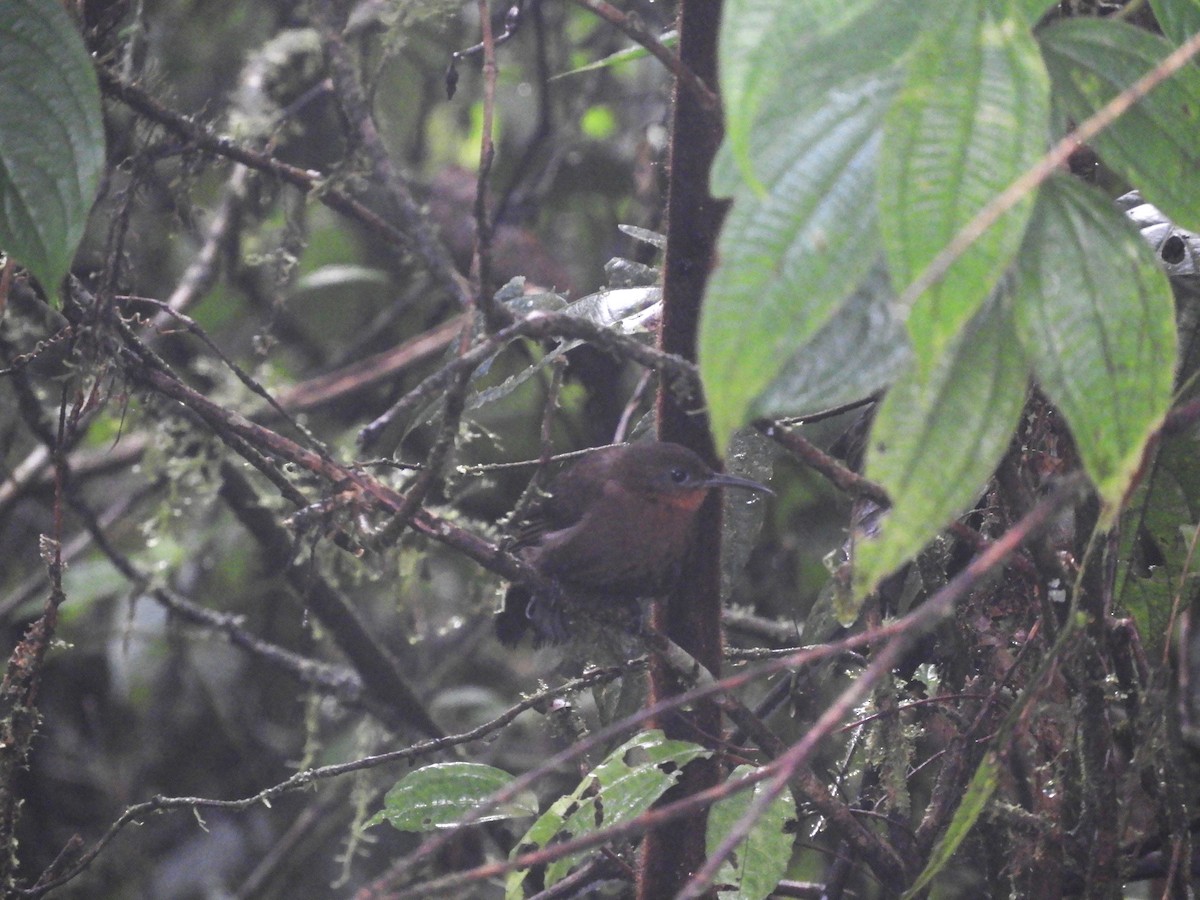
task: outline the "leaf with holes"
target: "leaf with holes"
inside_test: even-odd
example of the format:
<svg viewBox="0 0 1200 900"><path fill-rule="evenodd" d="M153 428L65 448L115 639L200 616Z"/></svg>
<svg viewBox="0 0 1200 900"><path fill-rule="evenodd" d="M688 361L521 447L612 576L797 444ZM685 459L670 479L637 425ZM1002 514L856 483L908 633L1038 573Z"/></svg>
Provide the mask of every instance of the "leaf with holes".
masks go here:
<svg viewBox="0 0 1200 900"><path fill-rule="evenodd" d="M711 755L711 751L691 743L666 739L660 730L640 733L615 750L582 780L574 792L558 799L532 826L513 848L512 857L546 847L551 841L560 842L631 820L645 811L678 780L682 768L694 759ZM562 879L585 855L575 854L555 861L547 866L544 883L549 886ZM521 897L523 883L527 873L521 870L510 873L506 885L506 897Z"/></svg>

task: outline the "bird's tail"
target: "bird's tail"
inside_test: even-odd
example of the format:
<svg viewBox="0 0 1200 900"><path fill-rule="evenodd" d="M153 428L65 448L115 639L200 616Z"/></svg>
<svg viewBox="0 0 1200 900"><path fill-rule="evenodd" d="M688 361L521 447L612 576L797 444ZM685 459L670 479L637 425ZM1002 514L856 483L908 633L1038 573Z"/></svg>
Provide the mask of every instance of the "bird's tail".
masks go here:
<svg viewBox="0 0 1200 900"><path fill-rule="evenodd" d="M508 647L515 647L521 640L529 629L530 625L529 608L532 602L532 596L529 590L522 585L511 584L506 591L502 607L495 617L494 624L497 637L502 644Z"/></svg>
<svg viewBox="0 0 1200 900"><path fill-rule="evenodd" d="M532 631L534 647L562 643L569 638L568 620L562 596L556 590L545 593L534 593L524 586L513 583L507 590L502 609L495 615L495 627L497 636L501 643L510 647L516 646L528 631Z"/></svg>

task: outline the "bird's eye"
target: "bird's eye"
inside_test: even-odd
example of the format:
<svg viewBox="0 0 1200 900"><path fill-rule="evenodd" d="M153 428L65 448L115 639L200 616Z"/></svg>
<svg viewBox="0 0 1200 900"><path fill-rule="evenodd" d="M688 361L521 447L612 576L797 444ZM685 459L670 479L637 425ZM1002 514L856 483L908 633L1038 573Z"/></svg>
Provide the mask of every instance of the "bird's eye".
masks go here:
<svg viewBox="0 0 1200 900"><path fill-rule="evenodd" d="M689 477L687 470L681 467L675 467L670 470L670 477L673 482L680 485L686 483Z"/></svg>

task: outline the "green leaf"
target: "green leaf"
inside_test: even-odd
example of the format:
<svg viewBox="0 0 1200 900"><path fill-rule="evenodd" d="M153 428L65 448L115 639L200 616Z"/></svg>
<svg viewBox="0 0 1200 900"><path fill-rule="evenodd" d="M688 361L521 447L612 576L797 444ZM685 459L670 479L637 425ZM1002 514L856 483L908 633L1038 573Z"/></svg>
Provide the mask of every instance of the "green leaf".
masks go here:
<svg viewBox="0 0 1200 900"><path fill-rule="evenodd" d="M1008 445L1024 401L1027 380L1025 362L1013 351L1016 341L1005 298L997 295L985 306L926 377L914 365L896 381L881 404L869 439L865 474L885 487L893 503L876 537L857 536L854 549L855 600L861 600L877 583L913 556L952 519L967 510L977 500Z"/></svg>
<svg viewBox="0 0 1200 900"><path fill-rule="evenodd" d="M574 792L559 799L540 817L513 848L512 857L545 847L552 841L559 842L630 820L644 812L677 781L683 766L694 759L710 755L711 751L691 743L666 739L660 730L652 730L640 733L618 748L584 778ZM584 857L582 853L554 861L546 869L545 882L548 887L562 878ZM521 870L510 873L506 885L506 897L522 897L522 885L527 873Z"/></svg>
<svg viewBox="0 0 1200 900"><path fill-rule="evenodd" d="M43 0L0 0L0 95L4 98L0 105L0 247L28 269L51 296L56 293L82 237L104 164L104 137L97 81L82 40L60 3Z"/></svg>
<svg viewBox="0 0 1200 900"><path fill-rule="evenodd" d="M837 91L861 78L890 71L908 48L924 20L927 4L915 0L902 4L882 0L731 0L724 7L719 47L722 96L726 113L726 146L745 183L761 194L762 188L754 153L765 149L785 157L797 148L777 143L775 131L793 124L796 110L820 106L825 98L835 98ZM731 193L730 170L719 190Z"/></svg>
<svg viewBox="0 0 1200 900"><path fill-rule="evenodd" d="M724 900L761 900L769 896L787 872L792 850L793 838L785 830L786 823L796 815L790 796L783 794L776 798L732 856L722 865L716 883L736 885L733 889L720 888L717 895ZM767 788L761 781L751 789L734 794L715 804L710 811L707 825L706 846L709 856L719 847L759 794ZM743 765L736 768L727 780L734 782L754 772L754 766Z"/></svg>
<svg viewBox="0 0 1200 900"><path fill-rule="evenodd" d="M1200 30L1200 0L1149 0L1156 19L1166 36L1176 44L1180 44Z"/></svg>
<svg viewBox="0 0 1200 900"><path fill-rule="evenodd" d="M1018 332L1042 389L1066 418L1083 462L1111 514L1119 506L1142 459L1146 444L1168 409L1171 400L1176 354L1174 306L1168 280L1134 226L1107 199L1075 180L1061 176L1045 184L1019 260L1014 309Z"/></svg>
<svg viewBox="0 0 1200 900"><path fill-rule="evenodd" d="M999 769L999 763L995 754L989 751L980 764L946 832L932 853L929 862L916 880L902 896L902 900L907 900L919 895L922 889L941 871L970 832L997 788Z"/></svg>
<svg viewBox="0 0 1200 900"><path fill-rule="evenodd" d="M899 290L915 281L965 224L997 194L1037 161L1046 146L1049 118L1049 84L1038 49L1017 6L1001 0L951 0L938 14L939 29L926 35L910 63L907 80L887 118L879 165L880 223L894 286ZM1031 196L1018 204L989 229L951 266L946 276L919 296L907 318L918 368L926 373L983 303L1017 250L1033 203Z"/></svg>
<svg viewBox="0 0 1200 900"><path fill-rule="evenodd" d="M402 831L425 831L451 826L493 794L508 786L513 779L509 773L487 765L463 762L428 765L412 772L394 785L385 796L384 807L367 821L367 827L385 821ZM530 791L484 815L479 821L486 822L537 815L537 799Z"/></svg>
<svg viewBox="0 0 1200 900"><path fill-rule="evenodd" d="M719 244L719 263L709 283L700 326L699 360L714 431L722 447L732 431L744 421L748 404L771 382L783 365L827 322L839 304L865 274L875 257L863 248L876 244L872 174L881 118L890 97L890 86L883 78L864 81L797 115L782 145L788 148L785 163L775 168L760 166L757 170L768 190L762 197L741 189L723 226Z"/></svg>
<svg viewBox="0 0 1200 900"><path fill-rule="evenodd" d="M729 121L725 140L713 169L713 190L734 198L719 244L719 262L711 280L701 323L699 358L714 431L720 444L745 420L749 404L830 319L876 261L875 162L882 121L898 84L899 64L917 37L927 4L868 0L767 3L735 0L722 19L722 82Z"/></svg>
<svg viewBox="0 0 1200 900"><path fill-rule="evenodd" d="M723 104L725 109L725 140L742 166L744 174L751 183L758 182L749 165L749 142L765 92L761 86L777 76L776 54L764 52L766 42L777 36L783 42L792 41L792 49L781 54L788 59L794 58L799 41L812 34L838 10L846 7L834 0L797 4L791 0L728 0L723 11L719 48L719 66Z"/></svg>
<svg viewBox="0 0 1200 900"><path fill-rule="evenodd" d="M779 374L752 405L755 417L807 416L862 399L887 386L910 363L911 355L906 330L893 312L894 296L884 270L878 265L809 342L796 351Z"/></svg>
<svg viewBox="0 0 1200 900"><path fill-rule="evenodd" d="M1144 193L1145 197L1179 225L1195 230L1200 224L1200 147L1195 139L1200 127L1200 71L1189 65L1156 88L1092 142L1104 161ZM1068 121L1082 121L1151 69L1172 50L1168 40L1127 24L1107 19L1075 18L1057 22L1039 33L1048 70L1053 80L1056 115Z"/></svg>

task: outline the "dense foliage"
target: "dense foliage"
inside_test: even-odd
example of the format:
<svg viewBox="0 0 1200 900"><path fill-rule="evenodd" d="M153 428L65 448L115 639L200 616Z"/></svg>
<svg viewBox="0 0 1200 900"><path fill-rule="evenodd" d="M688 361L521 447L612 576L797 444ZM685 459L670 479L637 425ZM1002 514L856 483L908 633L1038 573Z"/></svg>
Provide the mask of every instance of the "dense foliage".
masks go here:
<svg viewBox="0 0 1200 900"><path fill-rule="evenodd" d="M204 897L631 895L671 861L672 839L699 822L709 864L679 876L686 897L718 884L722 896L1120 896L1129 884L1184 897L1191 879L1200 728L1193 558L1198 530L1196 293L1200 8L1191 0L1122 3L1021 0L680 0L471 2L467 0L127 2L0 1L0 550L0 601L8 661L0 697L0 875L8 895ZM491 618L504 584L532 577L504 540L565 452L651 436L675 415L713 430L729 471L772 483L772 501L726 497L721 535L724 665L698 668L661 604L650 634L580 611L569 643L511 651L495 641ZM724 136L709 177L670 183L674 210L695 194L703 223L668 217L665 187L690 158L678 135ZM708 24L719 59L673 31L678 13ZM679 261L679 247L720 228L712 258ZM680 266L710 280L703 297L676 294ZM688 716L708 702L722 725L707 732ZM679 58L718 67L720 84L707 84ZM706 791L680 774L715 773ZM663 696L663 671L683 695Z"/></svg>

